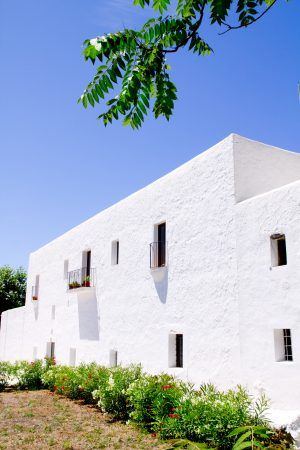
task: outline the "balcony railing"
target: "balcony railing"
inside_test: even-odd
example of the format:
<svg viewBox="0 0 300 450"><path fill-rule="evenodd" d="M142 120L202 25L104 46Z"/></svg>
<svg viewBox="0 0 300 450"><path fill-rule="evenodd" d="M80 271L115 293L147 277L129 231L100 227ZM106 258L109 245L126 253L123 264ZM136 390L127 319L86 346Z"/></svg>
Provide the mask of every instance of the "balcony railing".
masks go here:
<svg viewBox="0 0 300 450"><path fill-rule="evenodd" d="M163 241L157 241L159 242L154 242L150 244L150 268L154 268L165 267L167 264L167 243Z"/></svg>
<svg viewBox="0 0 300 450"><path fill-rule="evenodd" d="M81 288L87 288L94 287L95 285L96 278L95 277L95 269L93 268L89 268L86 267L79 269L68 272L68 290L76 289Z"/></svg>
<svg viewBox="0 0 300 450"><path fill-rule="evenodd" d="M33 287L32 285L32 291L31 296L32 294L32 299L33 301L37 301L38 299L38 286L34 285Z"/></svg>

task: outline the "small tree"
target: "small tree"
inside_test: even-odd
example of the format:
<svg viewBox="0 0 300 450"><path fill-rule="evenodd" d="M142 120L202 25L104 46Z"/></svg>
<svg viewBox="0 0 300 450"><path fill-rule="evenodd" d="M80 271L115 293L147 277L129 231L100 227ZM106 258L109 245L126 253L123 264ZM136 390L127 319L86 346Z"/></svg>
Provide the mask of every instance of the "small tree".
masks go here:
<svg viewBox="0 0 300 450"><path fill-rule="evenodd" d="M25 304L26 288L26 278L27 276L25 270L22 268L14 269L8 265L4 265L6 266L0 267L0 322L2 312L6 310L22 306Z"/></svg>

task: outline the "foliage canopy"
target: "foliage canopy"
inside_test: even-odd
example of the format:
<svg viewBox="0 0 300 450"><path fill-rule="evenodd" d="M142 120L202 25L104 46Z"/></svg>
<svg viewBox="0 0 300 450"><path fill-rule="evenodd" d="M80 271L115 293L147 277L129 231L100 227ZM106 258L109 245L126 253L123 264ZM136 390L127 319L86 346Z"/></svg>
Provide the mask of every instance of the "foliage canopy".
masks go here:
<svg viewBox="0 0 300 450"><path fill-rule="evenodd" d="M14 269L8 266L0 267L0 321L1 319L1 313L6 310L22 306L25 304L26 288L26 273L23 268Z"/></svg>
<svg viewBox="0 0 300 450"><path fill-rule="evenodd" d="M87 86L78 101L82 103L86 109L89 104L93 107L107 97L111 97L106 103L108 109L98 117L106 125L123 117L123 125L129 125L134 129L138 129L142 124L149 110L153 111L155 118L162 116L169 120L174 108L174 102L177 98L177 88L170 78L170 67L167 62L167 54L175 53L182 48L186 48L197 55L209 55L213 50L203 37L202 26L204 21L208 20L211 25L215 24L221 28L219 34L223 34L231 30L248 27L267 13L278 0L176 0L177 7L174 14L170 14L171 0L133 0L134 5L152 7L159 15L147 21L139 30L127 29L92 39L87 39L84 43L84 57L93 63L100 62L93 79ZM114 96L117 87L120 91Z"/></svg>

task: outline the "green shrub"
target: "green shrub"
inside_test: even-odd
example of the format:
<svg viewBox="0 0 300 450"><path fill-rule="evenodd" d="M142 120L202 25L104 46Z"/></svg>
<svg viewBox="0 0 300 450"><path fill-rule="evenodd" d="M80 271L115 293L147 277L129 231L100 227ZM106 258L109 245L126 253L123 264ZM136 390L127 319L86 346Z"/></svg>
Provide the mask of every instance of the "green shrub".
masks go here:
<svg viewBox="0 0 300 450"><path fill-rule="evenodd" d="M43 375L42 379L44 386L55 392L67 396L72 399L81 399L88 403L95 403L93 396L93 392L98 389L99 385L107 381L109 377L109 369L92 363L93 364L82 364L75 368L67 366L54 366L48 369Z"/></svg>
<svg viewBox="0 0 300 450"><path fill-rule="evenodd" d="M18 362L11 366L11 373L15 379L17 388L22 390L27 389L35 390L43 388L42 376L46 370L46 364L42 360L38 360L30 363L26 361L22 361Z"/></svg>
<svg viewBox="0 0 300 450"><path fill-rule="evenodd" d="M97 390L99 386L104 384L108 381L110 372L108 368L101 366L99 366L94 363L93 364L85 365L83 364L77 368L77 372L80 383L79 388L80 398L84 400L87 403L95 403L96 399L94 398L93 393Z"/></svg>
<svg viewBox="0 0 300 450"><path fill-rule="evenodd" d="M260 418L253 410L252 401L245 389L239 387L235 390L230 390L226 392L218 391L212 384L204 385L197 391L190 391L189 395L184 399L179 407L175 410L173 415L166 418L161 431L162 438L186 438L196 442L204 442L213 447L219 447L223 449L232 449L235 438L229 435L232 430L238 427L249 425L265 425L266 423L263 417Z"/></svg>
<svg viewBox="0 0 300 450"><path fill-rule="evenodd" d="M6 362L0 362L0 392L4 390L9 384L11 382L12 366L10 363Z"/></svg>
<svg viewBox="0 0 300 450"><path fill-rule="evenodd" d="M161 374L159 375L145 375L132 383L128 390L128 396L133 409L130 415L131 420L139 424L149 430L156 431L161 431L165 419L171 414L176 414L175 412L179 407L183 398L190 391L191 387L187 384L179 381L167 374Z"/></svg>
<svg viewBox="0 0 300 450"><path fill-rule="evenodd" d="M124 368L118 366L109 370L108 376L100 379L98 389L94 391L93 396L98 401L98 405L103 411L108 413L118 419L127 420L134 406L130 402L128 396L128 389L133 382L139 379L142 375L141 367L132 365Z"/></svg>
<svg viewBox="0 0 300 450"><path fill-rule="evenodd" d="M66 366L51 366L43 373L42 378L42 382L45 387L52 391L56 391L62 394L66 394L65 389L65 384L69 377L73 372L73 368Z"/></svg>

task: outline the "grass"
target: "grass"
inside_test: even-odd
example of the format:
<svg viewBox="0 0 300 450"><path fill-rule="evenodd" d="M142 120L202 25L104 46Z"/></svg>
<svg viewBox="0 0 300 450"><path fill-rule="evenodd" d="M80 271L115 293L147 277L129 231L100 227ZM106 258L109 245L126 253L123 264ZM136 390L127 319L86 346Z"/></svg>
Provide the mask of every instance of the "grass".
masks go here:
<svg viewBox="0 0 300 450"><path fill-rule="evenodd" d="M138 430L131 426L112 421L109 417L102 414L95 407L61 397L48 391L5 391L0 394L0 450L31 449L53 449L74 450L97 449L155 449L159 450L168 449L167 445L160 442L157 438Z"/></svg>

